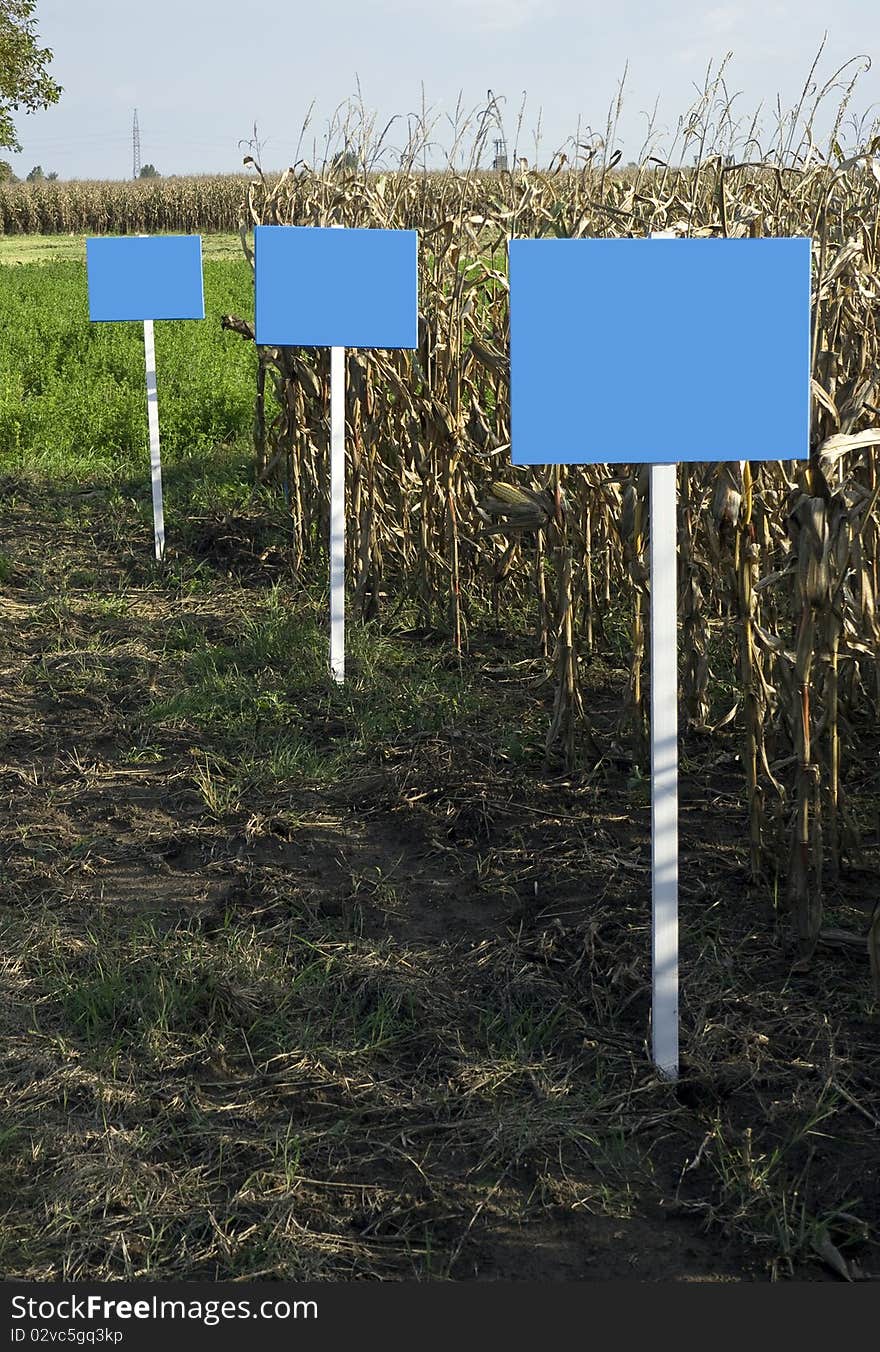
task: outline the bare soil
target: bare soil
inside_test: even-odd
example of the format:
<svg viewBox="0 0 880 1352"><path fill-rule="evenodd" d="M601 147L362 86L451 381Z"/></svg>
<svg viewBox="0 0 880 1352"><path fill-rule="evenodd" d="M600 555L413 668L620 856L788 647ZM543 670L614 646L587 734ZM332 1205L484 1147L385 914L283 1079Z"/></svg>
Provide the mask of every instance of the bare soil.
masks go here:
<svg viewBox="0 0 880 1352"><path fill-rule="evenodd" d="M0 555L7 561L0 599L0 918L4 931L0 1023L2 1268L6 1278L563 1280L730 1281L870 1279L880 1273L880 1083L877 1011L862 939L876 884L877 840L870 840L832 896L834 927L855 937L822 944L809 971L795 971L787 918L747 885L745 827L735 730L685 740L682 794L682 1079L671 1087L650 1066L648 789L622 750L597 770L569 776L499 754L497 728L469 725L376 746L334 784L257 785L231 810L206 801L199 726L144 725L145 711L184 678L165 648L169 628L182 613L224 644L274 556L219 551L209 531L159 573L150 565L148 533L88 500L60 503L10 484L0 508ZM466 658L498 685L499 723L536 699L533 669L477 633ZM590 718L612 746L623 676L598 664L588 676ZM179 585L191 561L212 559L211 583L194 594ZM314 743L337 746L347 727L316 712ZM274 580L297 591L279 562Z"/></svg>

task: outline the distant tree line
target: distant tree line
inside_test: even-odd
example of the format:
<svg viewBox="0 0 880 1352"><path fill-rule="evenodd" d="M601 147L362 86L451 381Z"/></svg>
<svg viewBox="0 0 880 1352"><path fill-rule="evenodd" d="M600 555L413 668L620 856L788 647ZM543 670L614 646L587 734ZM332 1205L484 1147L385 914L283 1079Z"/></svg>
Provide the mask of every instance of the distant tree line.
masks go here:
<svg viewBox="0 0 880 1352"><path fill-rule="evenodd" d="M41 165L35 165L26 176L26 182L35 182L54 181L58 180L58 173L54 171L46 174ZM0 183L16 183L21 181L8 161L0 161Z"/></svg>
<svg viewBox="0 0 880 1352"><path fill-rule="evenodd" d="M25 181L30 183L56 181L60 178L56 171L45 173L41 165L36 165L26 174ZM13 184L22 181L15 173L9 161L0 161L0 184ZM148 163L141 168L139 178L144 179L150 179L162 177L153 164Z"/></svg>

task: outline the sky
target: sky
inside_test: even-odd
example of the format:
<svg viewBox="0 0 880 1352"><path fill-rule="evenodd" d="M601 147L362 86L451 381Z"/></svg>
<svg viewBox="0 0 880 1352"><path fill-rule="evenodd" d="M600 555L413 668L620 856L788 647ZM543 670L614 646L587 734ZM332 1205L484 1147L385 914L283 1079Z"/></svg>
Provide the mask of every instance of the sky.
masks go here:
<svg viewBox="0 0 880 1352"><path fill-rule="evenodd" d="M263 166L276 171L301 159L312 162L341 147L346 105L361 104L378 137L389 121L382 162L392 168L424 108L431 128L423 160L429 168L444 164L460 123L475 114L461 138L458 163L465 159L491 90L501 133L489 124L483 165L490 161L495 137L503 133L509 153L544 167L560 148L573 160L576 140L591 146L607 135L609 113L622 93L613 144L625 162L639 158L650 132L653 153L693 163L696 145L683 146L679 125L728 57L709 124L718 125L720 106L732 99L724 149L740 153L757 112L759 143L766 147L778 136L779 116L796 108L821 43L826 41L804 107L811 110L825 83L833 84L819 104L814 140L824 154L846 85L859 72L838 140L848 150L864 144L868 129L880 129L880 5L877 0L795 1L752 0L709 6L699 0L618 0L597 5L581 0L331 0L312 5L296 0L251 11L239 0L39 0L35 14L40 41L54 52L51 72L64 89L57 106L16 119L22 154L0 151L21 178L36 164L62 178L129 178L133 169L132 118L137 107L143 163L151 163L164 175L240 171L256 129Z"/></svg>

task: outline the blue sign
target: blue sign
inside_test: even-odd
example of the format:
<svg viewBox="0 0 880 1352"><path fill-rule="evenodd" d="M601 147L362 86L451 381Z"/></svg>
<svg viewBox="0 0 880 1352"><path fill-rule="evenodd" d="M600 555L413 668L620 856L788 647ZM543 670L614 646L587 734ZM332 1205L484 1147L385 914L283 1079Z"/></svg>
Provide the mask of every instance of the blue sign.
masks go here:
<svg viewBox="0 0 880 1352"><path fill-rule="evenodd" d="M517 465L749 460L804 458L808 455L810 406L810 238L758 239L574 239L513 240L509 244L512 462Z"/></svg>
<svg viewBox="0 0 880 1352"><path fill-rule="evenodd" d="M418 235L416 231L278 226L256 226L255 231L255 336L258 345L396 348L415 348L418 341L417 280Z"/></svg>
<svg viewBox="0 0 880 1352"><path fill-rule="evenodd" d="M204 319L204 308L201 236L142 236L89 238L86 243L90 319L94 321L154 320L159 319Z"/></svg>

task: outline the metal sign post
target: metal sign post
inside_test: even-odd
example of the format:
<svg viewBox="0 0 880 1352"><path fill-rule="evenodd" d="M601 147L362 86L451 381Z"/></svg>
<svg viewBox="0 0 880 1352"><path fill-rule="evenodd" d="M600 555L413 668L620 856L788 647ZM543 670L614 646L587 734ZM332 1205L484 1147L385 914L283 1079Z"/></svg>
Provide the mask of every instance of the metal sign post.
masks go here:
<svg viewBox="0 0 880 1352"><path fill-rule="evenodd" d="M155 319L204 319L203 275L200 236L138 236L88 238L86 248L90 317L93 322L142 321L143 327L155 556L160 563L165 555L165 530L158 409L154 324Z"/></svg>
<svg viewBox="0 0 880 1352"><path fill-rule="evenodd" d="M650 674L652 953L652 1058L659 1071L672 1081L678 1078L679 1066L678 803L678 730L677 467L675 462L649 466ZM650 238L675 238L675 231L653 233Z"/></svg>
<svg viewBox="0 0 880 1352"><path fill-rule="evenodd" d="M413 348L417 345L417 232L411 231L326 227L256 226L255 231L255 336L258 346L329 346L331 355L330 406L330 673L337 684L345 682L345 407L346 347Z"/></svg>
<svg viewBox="0 0 880 1352"><path fill-rule="evenodd" d="M340 684L344 683L345 671L345 382L345 348L334 346L331 350L330 405L331 412L330 493L331 506L330 527L330 667L333 678Z"/></svg>
<svg viewBox="0 0 880 1352"><path fill-rule="evenodd" d="M652 1051L654 1063L664 1075L673 1080L678 1076L678 687L677 658L677 506L676 467L674 463L650 465L649 505L650 557L651 826L652 924Z"/></svg>
<svg viewBox="0 0 880 1352"><path fill-rule="evenodd" d="M810 403L810 239L679 240L670 249L650 249L637 239L543 239L510 241L511 399L512 460L517 465L650 463L652 1008L652 1059L662 1075L675 1080L679 1071L678 872L677 500L676 467L682 461L805 458L808 451ZM686 373L686 398L673 398Z"/></svg>
<svg viewBox="0 0 880 1352"><path fill-rule="evenodd" d="M164 558L165 542L164 514L160 446L154 328L154 322L150 319L143 322L150 454L152 499L154 524L155 554L157 561L161 562Z"/></svg>

